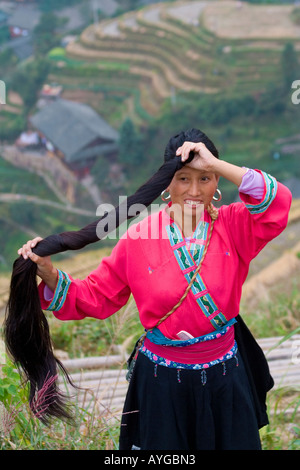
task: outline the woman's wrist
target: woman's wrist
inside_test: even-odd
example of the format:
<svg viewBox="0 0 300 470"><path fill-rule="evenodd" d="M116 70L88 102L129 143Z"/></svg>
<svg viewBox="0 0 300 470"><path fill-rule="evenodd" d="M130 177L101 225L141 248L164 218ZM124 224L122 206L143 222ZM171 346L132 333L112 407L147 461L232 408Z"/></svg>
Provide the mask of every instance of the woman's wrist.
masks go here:
<svg viewBox="0 0 300 470"><path fill-rule="evenodd" d="M230 181L239 187L241 185L243 177L247 171L247 168L241 167L230 163L223 160L216 159L212 163L211 167L211 171L217 175L218 177L222 177Z"/></svg>
<svg viewBox="0 0 300 470"><path fill-rule="evenodd" d="M51 291L54 292L57 284L58 273L56 268L53 267L51 271L46 273L40 272L38 270L38 275Z"/></svg>

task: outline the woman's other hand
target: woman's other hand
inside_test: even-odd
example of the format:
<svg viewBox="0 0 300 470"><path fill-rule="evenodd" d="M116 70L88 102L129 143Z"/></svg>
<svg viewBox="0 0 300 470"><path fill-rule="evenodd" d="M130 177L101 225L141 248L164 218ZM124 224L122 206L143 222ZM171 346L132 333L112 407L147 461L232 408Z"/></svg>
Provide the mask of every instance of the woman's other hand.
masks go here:
<svg viewBox="0 0 300 470"><path fill-rule="evenodd" d="M43 239L41 237L37 237L31 240L30 240L25 244L18 250L18 254L25 259L31 259L37 266L37 274L47 285L53 292L56 286L57 278L57 270L53 266L50 256L40 257L31 250Z"/></svg>

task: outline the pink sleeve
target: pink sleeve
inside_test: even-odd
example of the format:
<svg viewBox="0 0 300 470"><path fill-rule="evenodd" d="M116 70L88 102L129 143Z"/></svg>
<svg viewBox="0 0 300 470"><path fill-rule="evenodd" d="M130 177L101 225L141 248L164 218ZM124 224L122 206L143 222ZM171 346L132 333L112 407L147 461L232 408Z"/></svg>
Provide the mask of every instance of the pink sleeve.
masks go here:
<svg viewBox="0 0 300 470"><path fill-rule="evenodd" d="M234 203L227 206L223 206L226 225L239 255L241 259L248 264L263 248L266 244L281 233L286 227L288 220L288 215L291 203L292 197L289 189L279 182L272 176L262 171L256 170L263 179L263 193L260 199L257 199L251 195L240 192L241 203Z"/></svg>
<svg viewBox="0 0 300 470"><path fill-rule="evenodd" d="M92 271L84 280L74 279L65 272L58 270L58 280L54 294L42 281L38 287L41 305L42 309L46 310L53 311L54 315L61 320L78 320L87 317L92 317L102 319L109 317L116 312L127 303L131 292L127 282L126 271L126 263L127 253L125 244L119 241L112 251L111 255L103 259L96 270Z"/></svg>
<svg viewBox="0 0 300 470"><path fill-rule="evenodd" d="M247 172L244 174L241 185L239 187L239 192L251 196L259 201L262 197L264 192L264 179L262 175L258 172L252 169L247 169Z"/></svg>

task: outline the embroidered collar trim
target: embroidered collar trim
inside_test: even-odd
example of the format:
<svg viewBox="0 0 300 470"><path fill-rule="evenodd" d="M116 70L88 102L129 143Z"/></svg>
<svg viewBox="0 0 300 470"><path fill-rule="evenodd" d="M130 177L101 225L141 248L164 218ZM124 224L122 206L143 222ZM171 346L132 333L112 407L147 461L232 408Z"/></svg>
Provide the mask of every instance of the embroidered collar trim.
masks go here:
<svg viewBox="0 0 300 470"><path fill-rule="evenodd" d="M196 269L202 256L207 238L209 227L209 223L201 220L196 228L191 240L191 244L189 250L181 232L181 230L173 220L166 228L169 239L172 248L176 259L182 272L185 277L188 284L190 283ZM208 290L200 274L198 273L192 285L191 290L197 303L205 316L207 317L215 329L219 329L228 323L225 316L218 308Z"/></svg>

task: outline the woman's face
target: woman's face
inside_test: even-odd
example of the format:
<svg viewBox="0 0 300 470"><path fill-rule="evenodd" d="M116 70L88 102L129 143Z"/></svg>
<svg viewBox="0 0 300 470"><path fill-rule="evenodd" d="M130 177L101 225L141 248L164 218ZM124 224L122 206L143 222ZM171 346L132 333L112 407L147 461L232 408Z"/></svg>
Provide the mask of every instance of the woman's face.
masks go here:
<svg viewBox="0 0 300 470"><path fill-rule="evenodd" d="M186 164L184 167L176 172L169 186L168 190L170 194L172 203L172 208L176 211L174 215L178 218L180 212L185 218L190 216L193 220L193 226L195 221L200 218L204 210L209 206L216 191L219 179L215 174L193 168L191 164Z"/></svg>

